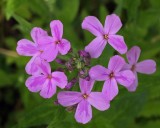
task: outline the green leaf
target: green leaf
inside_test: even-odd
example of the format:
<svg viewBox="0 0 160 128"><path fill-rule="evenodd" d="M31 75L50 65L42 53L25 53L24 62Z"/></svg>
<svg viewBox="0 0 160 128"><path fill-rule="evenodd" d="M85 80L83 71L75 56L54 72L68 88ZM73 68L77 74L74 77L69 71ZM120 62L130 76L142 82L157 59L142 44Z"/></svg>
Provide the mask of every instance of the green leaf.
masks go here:
<svg viewBox="0 0 160 128"><path fill-rule="evenodd" d="M33 25L23 18L15 14L13 16L16 21L20 24L20 27L21 31L22 31L27 34L30 33L30 32L33 27Z"/></svg>
<svg viewBox="0 0 160 128"><path fill-rule="evenodd" d="M49 9L48 10L48 5L46 1L44 0L31 0L33 1L29 3L29 7L32 8L30 9L41 17L45 19L46 20L50 20L50 18L51 18L53 14L51 16L51 13Z"/></svg>
<svg viewBox="0 0 160 128"><path fill-rule="evenodd" d="M159 107L160 109L160 104L159 100L148 100L147 104L146 104L140 113L139 116L147 117L156 116L160 115L160 111Z"/></svg>
<svg viewBox="0 0 160 128"><path fill-rule="evenodd" d="M57 19L59 19L65 22L69 22L69 23L73 21L76 16L77 12L78 12L79 4L79 0L69 0L71 1L63 0L56 0L56 2L54 8L55 8L54 11Z"/></svg>
<svg viewBox="0 0 160 128"><path fill-rule="evenodd" d="M38 126L45 125L49 124L52 119L52 118L56 116L55 113L57 108L54 106L52 105L54 104L50 104L44 103L46 104L40 105L31 110L27 112L25 112L26 114L19 120L18 127L25 127Z"/></svg>
<svg viewBox="0 0 160 128"><path fill-rule="evenodd" d="M23 4L27 1L25 0L7 0L6 9L5 10L6 14L6 18L9 20L14 13L17 9L17 8L21 6L21 4Z"/></svg>

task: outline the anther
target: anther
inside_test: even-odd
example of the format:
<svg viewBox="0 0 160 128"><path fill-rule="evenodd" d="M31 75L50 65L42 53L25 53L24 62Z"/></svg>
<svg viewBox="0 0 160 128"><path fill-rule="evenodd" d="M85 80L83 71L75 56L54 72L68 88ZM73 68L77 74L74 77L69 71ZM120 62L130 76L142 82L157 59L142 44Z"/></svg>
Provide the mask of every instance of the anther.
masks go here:
<svg viewBox="0 0 160 128"><path fill-rule="evenodd" d="M84 99L87 99L88 97L88 95L86 94L84 94L82 95Z"/></svg>
<svg viewBox="0 0 160 128"><path fill-rule="evenodd" d="M104 36L104 39L108 39L108 35L106 33Z"/></svg>

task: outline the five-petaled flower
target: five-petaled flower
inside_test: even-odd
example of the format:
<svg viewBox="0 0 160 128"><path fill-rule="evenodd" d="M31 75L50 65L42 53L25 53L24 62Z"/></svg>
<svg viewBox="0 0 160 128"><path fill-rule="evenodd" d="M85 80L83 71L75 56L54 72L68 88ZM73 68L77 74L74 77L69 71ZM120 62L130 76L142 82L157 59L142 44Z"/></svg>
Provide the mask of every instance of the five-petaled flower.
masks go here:
<svg viewBox="0 0 160 128"><path fill-rule="evenodd" d="M42 52L42 57L46 59L45 60L49 61L53 61L57 56L59 52L61 54L63 55L67 54L69 51L71 47L70 44L71 43L67 40L62 38L63 34L63 23L62 25L61 21L57 20L52 20L54 21L51 21L50 25L52 36L51 38L51 36L43 37L40 39L40 45L43 46L44 50L43 54Z"/></svg>
<svg viewBox="0 0 160 128"><path fill-rule="evenodd" d="M123 54L127 52L127 47L124 41L123 36L117 35L116 34L122 26L121 20L120 19L117 15L113 14L112 15L108 15L106 18L104 28L103 27L99 20L95 17L93 16L89 16L85 18L82 24L82 28L87 30L89 31L97 37L89 44L89 45L85 47L85 51L89 53L92 58L98 58L102 53L107 43L107 42L116 50L120 53Z"/></svg>
<svg viewBox="0 0 160 128"><path fill-rule="evenodd" d="M91 120L92 116L92 110L91 105L97 109L101 111L107 110L110 106L110 104L109 100L107 100L101 92L91 92L92 89L94 84L94 81L87 81L83 79L80 78L79 83L80 88L81 92L69 91L65 91L59 92L57 98L58 96L58 101L61 105L66 107L76 105L74 104L78 104L76 110L75 114L75 118L77 122L85 124L89 122Z"/></svg>
<svg viewBox="0 0 160 128"><path fill-rule="evenodd" d="M91 79L99 81L105 81L102 91L109 99L110 100L112 100L118 93L118 89L117 82L122 85L126 87L128 87L132 84L135 79L135 77L133 73L129 70L121 71L125 63L125 60L121 57L117 55L114 55L110 60L108 65L108 69L100 65L97 65L91 68L89 72Z"/></svg>
<svg viewBox="0 0 160 128"><path fill-rule="evenodd" d="M67 84L67 79L66 75L62 72L57 71L53 72L51 72L51 68L48 62L42 61L39 65L40 74L37 74L29 77L26 81L26 85L31 92L39 92L40 90L40 95L44 98L51 98L56 92L56 86L60 87L61 89L65 88L65 87Z"/></svg>
<svg viewBox="0 0 160 128"><path fill-rule="evenodd" d="M138 61L140 54L141 51L139 47L137 46L135 46L131 48L126 54L129 64L125 64L123 68L123 70L129 69L132 70L135 75L135 80L131 86L130 86L126 88L130 91L135 91L138 85L138 81L137 72L140 73L147 74L151 74L155 72L156 70L156 62L150 59L139 62Z"/></svg>
<svg viewBox="0 0 160 128"><path fill-rule="evenodd" d="M16 49L18 54L24 56L32 56L31 60L27 63L26 68L25 68L27 73L31 75L32 74L38 73L37 72L38 70L37 63L41 63L39 62L44 59L41 55L44 51L42 47L40 47L39 42L40 38L47 36L48 36L47 32L40 28L36 27L34 27L31 31L31 36L34 42L34 43L31 41L26 39L22 39L17 43L17 47Z"/></svg>

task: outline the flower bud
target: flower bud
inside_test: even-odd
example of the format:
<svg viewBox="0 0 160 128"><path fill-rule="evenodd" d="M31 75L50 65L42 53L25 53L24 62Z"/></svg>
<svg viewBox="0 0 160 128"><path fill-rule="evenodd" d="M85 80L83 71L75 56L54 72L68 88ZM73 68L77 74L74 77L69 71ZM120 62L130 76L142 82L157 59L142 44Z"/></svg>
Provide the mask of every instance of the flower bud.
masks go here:
<svg viewBox="0 0 160 128"><path fill-rule="evenodd" d="M90 57L89 53L83 50L79 50L81 51L78 51L78 54L82 57L90 58Z"/></svg>
<svg viewBox="0 0 160 128"><path fill-rule="evenodd" d="M54 105L59 105L59 104L58 100L55 100L54 103Z"/></svg>
<svg viewBox="0 0 160 128"><path fill-rule="evenodd" d="M77 78L73 78L65 87L66 90L70 90L76 83L77 82Z"/></svg>
<svg viewBox="0 0 160 128"><path fill-rule="evenodd" d="M58 64L65 65L66 61L62 59L56 58L55 60Z"/></svg>

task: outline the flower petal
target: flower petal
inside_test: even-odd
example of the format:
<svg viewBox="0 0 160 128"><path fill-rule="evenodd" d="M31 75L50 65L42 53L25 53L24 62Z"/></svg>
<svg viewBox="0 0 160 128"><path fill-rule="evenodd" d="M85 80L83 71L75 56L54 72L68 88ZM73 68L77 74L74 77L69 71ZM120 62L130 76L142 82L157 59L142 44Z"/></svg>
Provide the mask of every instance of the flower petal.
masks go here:
<svg viewBox="0 0 160 128"><path fill-rule="evenodd" d="M32 75L39 74L40 73L39 70L38 64L40 64L41 60L41 58L37 56L33 56L27 64L25 68L25 69L27 73L27 74Z"/></svg>
<svg viewBox="0 0 160 128"><path fill-rule="evenodd" d="M19 55L26 56L32 56L36 54L37 53L37 49L35 44L32 42L26 39L20 39L22 40L18 41L16 50Z"/></svg>
<svg viewBox="0 0 160 128"><path fill-rule="evenodd" d="M85 51L89 53L92 58L98 58L102 53L107 43L108 42L101 37L97 37L85 47Z"/></svg>
<svg viewBox="0 0 160 128"><path fill-rule="evenodd" d="M38 67L41 73L45 74L43 75L47 75L51 74L51 68L49 63L45 61L40 61L42 62L38 64Z"/></svg>
<svg viewBox="0 0 160 128"><path fill-rule="evenodd" d="M62 106L66 106L65 107L74 105L80 102L83 98L82 99L82 94L80 92L68 91L61 91L63 92L59 92L57 96L58 100L58 101Z"/></svg>
<svg viewBox="0 0 160 128"><path fill-rule="evenodd" d="M43 48L45 47L45 45L52 44L56 44L54 42L56 41L52 38L54 37L48 36L43 36L45 37L41 37L38 41L38 43L40 46L38 47ZM41 50L41 49L40 48L40 50Z"/></svg>
<svg viewBox="0 0 160 128"><path fill-rule="evenodd" d="M97 65L93 67L89 70L89 77L90 75L91 79L101 81L103 81L109 78L108 76L110 73L106 68L100 65Z"/></svg>
<svg viewBox="0 0 160 128"><path fill-rule="evenodd" d="M102 24L100 22L96 17L92 16L88 16L83 20L82 24L82 28L86 30L87 30L96 36L102 36L104 33Z"/></svg>
<svg viewBox="0 0 160 128"><path fill-rule="evenodd" d="M119 84L124 85L122 86L128 87L134 82L135 78L135 76L132 71L128 70L124 70L124 71L119 72L115 74L115 78Z"/></svg>
<svg viewBox="0 0 160 128"><path fill-rule="evenodd" d="M38 27L34 27L31 31L31 36L34 42L37 43L38 43L38 41L41 37L46 36L48 36L47 31L44 30Z"/></svg>
<svg viewBox="0 0 160 128"><path fill-rule="evenodd" d="M84 93L89 94L91 91L93 87L94 83L94 81L92 80L88 81L84 79L81 79L80 77L79 81L79 85L82 93Z"/></svg>
<svg viewBox="0 0 160 128"><path fill-rule="evenodd" d="M71 47L70 42L68 40L64 39L62 39L60 43L58 45L58 51L63 55L67 54Z"/></svg>
<svg viewBox="0 0 160 128"><path fill-rule="evenodd" d="M63 33L63 25L61 21L59 20L55 20L51 21L50 25L52 36L57 40L61 40Z"/></svg>
<svg viewBox="0 0 160 128"><path fill-rule="evenodd" d="M101 111L107 110L110 106L109 100L107 101L103 94L100 92L91 92L89 95L88 99L87 99L89 103L97 109Z"/></svg>
<svg viewBox="0 0 160 128"><path fill-rule="evenodd" d="M27 79L25 84L30 91L33 92L39 92L41 90L42 86L43 85L45 81L45 77L41 75L37 75L39 76L32 76Z"/></svg>
<svg viewBox="0 0 160 128"><path fill-rule="evenodd" d="M63 73L65 72L56 71L52 73L53 80L52 78L53 82L54 80L55 85L63 89L67 84L67 78L65 74Z"/></svg>
<svg viewBox="0 0 160 128"><path fill-rule="evenodd" d="M43 85L42 90L41 88L40 95L44 98L51 98L56 92L56 85L52 84L54 83L50 81L52 80L46 80L44 84Z"/></svg>
<svg viewBox="0 0 160 128"><path fill-rule="evenodd" d="M128 87L127 86L128 91L132 92L136 91L136 89L138 85L138 79L136 71L134 74L135 75L135 79L133 83Z"/></svg>
<svg viewBox="0 0 160 128"><path fill-rule="evenodd" d="M117 33L122 26L121 20L120 20L119 16L118 16L115 14L110 14L112 15L108 15L106 18L104 27L105 31L105 33L109 34L113 34Z"/></svg>
<svg viewBox="0 0 160 128"><path fill-rule="evenodd" d="M108 68L109 69L115 72L119 72L121 70L125 63L125 61L121 56L117 55L116 55L112 57L111 57L109 61Z"/></svg>
<svg viewBox="0 0 160 128"><path fill-rule="evenodd" d="M137 72L147 74L151 74L155 72L156 70L156 62L152 60L145 60L143 61L142 61L136 64L136 70Z"/></svg>
<svg viewBox="0 0 160 128"><path fill-rule="evenodd" d="M117 35L109 35L108 43L116 50L121 54L123 54L127 52L127 47L124 41L124 40L123 36Z"/></svg>
<svg viewBox="0 0 160 128"><path fill-rule="evenodd" d="M138 60L141 52L140 48L137 46L133 46L126 54L126 56L128 60L128 61L130 64L134 64L137 63Z"/></svg>
<svg viewBox="0 0 160 128"><path fill-rule="evenodd" d="M75 117L76 121L80 123L85 124L89 122L91 120L92 116L92 110L91 106L86 100L82 100L78 105L76 110Z"/></svg>
<svg viewBox="0 0 160 128"><path fill-rule="evenodd" d="M118 88L116 80L114 78L106 81L104 82L106 83L104 83L102 91L104 95L105 95L108 100L113 100L113 99L118 93Z"/></svg>
<svg viewBox="0 0 160 128"><path fill-rule="evenodd" d="M123 69L122 67L121 71L126 70L131 70L132 69L132 65L128 64L127 62L125 65L124 63Z"/></svg>
<svg viewBox="0 0 160 128"><path fill-rule="evenodd" d="M47 44L49 45L44 45L43 50L43 51L40 56L40 57L48 62L50 62L54 60L57 56L58 52L58 50L54 44Z"/></svg>

